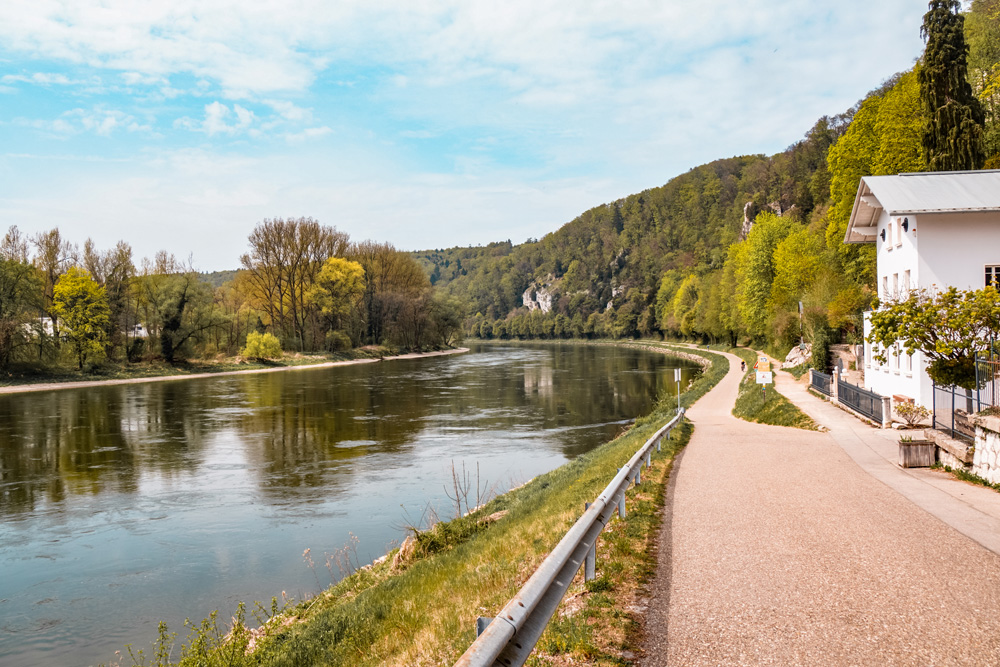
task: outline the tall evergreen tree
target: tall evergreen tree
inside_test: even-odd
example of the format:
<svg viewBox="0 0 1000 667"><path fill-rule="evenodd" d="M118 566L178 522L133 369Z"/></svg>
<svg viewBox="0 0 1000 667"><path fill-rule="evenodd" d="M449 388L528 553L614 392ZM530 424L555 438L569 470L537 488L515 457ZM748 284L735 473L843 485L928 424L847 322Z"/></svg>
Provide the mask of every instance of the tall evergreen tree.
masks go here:
<svg viewBox="0 0 1000 667"><path fill-rule="evenodd" d="M923 144L928 166L932 171L970 170L980 168L984 160L982 140L984 112L967 79L967 59L968 49L964 35L964 18L960 13L960 0L931 0L921 30L926 46L922 63L918 70L921 97L927 119L923 136Z"/></svg>

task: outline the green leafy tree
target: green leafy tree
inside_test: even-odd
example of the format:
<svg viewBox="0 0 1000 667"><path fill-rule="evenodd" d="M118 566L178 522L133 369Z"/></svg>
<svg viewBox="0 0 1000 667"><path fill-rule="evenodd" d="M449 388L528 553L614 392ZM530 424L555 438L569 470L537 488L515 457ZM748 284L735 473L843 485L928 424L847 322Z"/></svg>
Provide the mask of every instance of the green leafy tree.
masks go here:
<svg viewBox="0 0 1000 667"><path fill-rule="evenodd" d="M990 339L1000 335L1000 292L993 287L964 291L952 287L943 292L933 293L923 290L912 291L907 299L883 303L871 316L872 329L868 341L880 346L874 357L882 363L886 362L889 350L898 345L906 354L920 350L928 360L928 374L937 384L958 386L968 389L975 388L975 358L977 351L985 349Z"/></svg>
<svg viewBox="0 0 1000 667"><path fill-rule="evenodd" d="M365 292L365 275L363 267L356 262L337 257L331 257L324 264L307 296L306 303L318 306L327 320L330 330L346 330L345 321L350 315L356 312L360 315L361 300Z"/></svg>
<svg viewBox="0 0 1000 667"><path fill-rule="evenodd" d="M104 290L90 275L86 270L76 267L72 267L60 277L54 285L53 294L54 312L64 323L68 335L74 346L79 368L83 369L85 362L95 362L104 358L105 354L104 344L107 336L106 331L110 317L110 313Z"/></svg>
<svg viewBox="0 0 1000 667"><path fill-rule="evenodd" d="M964 21L959 0L931 0L921 28L921 34L927 43L918 74L921 96L927 120L923 136L923 145L928 166L933 171L971 170L980 168L984 160L982 137L985 117L980 101L974 96L968 80L967 63L968 49L964 33Z"/></svg>
<svg viewBox="0 0 1000 667"><path fill-rule="evenodd" d="M986 118L983 139L987 162L984 166L991 168L1000 167L1000 0L973 0L968 12L965 16L965 34L969 49L968 63L969 79L975 93L983 105Z"/></svg>
<svg viewBox="0 0 1000 667"><path fill-rule="evenodd" d="M31 319L30 312L31 308L41 308L43 301L43 285L41 277L34 267L28 263L27 242L16 227L12 225L0 244L0 369L6 369L11 362L15 350L19 344L26 342L25 324Z"/></svg>
<svg viewBox="0 0 1000 667"><path fill-rule="evenodd" d="M280 342L277 337L270 333L262 333L255 331L251 331L247 336L246 345L241 352L242 357L250 359L277 359L282 357L282 350Z"/></svg>
<svg viewBox="0 0 1000 667"><path fill-rule="evenodd" d="M791 233L793 224L788 218L782 218L770 213L763 213L757 217L754 226L744 242L745 250L742 265L738 268L736 276L738 281L737 295L739 312L748 334L753 338L759 340L766 340L770 332L768 315L770 298L776 270L774 256L775 248Z"/></svg>

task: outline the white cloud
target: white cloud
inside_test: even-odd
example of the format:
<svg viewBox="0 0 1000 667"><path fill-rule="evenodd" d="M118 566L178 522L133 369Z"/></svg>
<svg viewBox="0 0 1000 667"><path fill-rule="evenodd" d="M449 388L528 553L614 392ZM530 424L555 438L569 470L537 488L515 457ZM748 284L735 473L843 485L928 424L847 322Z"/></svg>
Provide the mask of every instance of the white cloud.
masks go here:
<svg viewBox="0 0 1000 667"><path fill-rule="evenodd" d="M301 143L311 139L317 139L331 134L333 130L325 125L320 127L315 127L307 128L301 132L295 133L286 133L285 138L290 143Z"/></svg>
<svg viewBox="0 0 1000 667"><path fill-rule="evenodd" d="M13 122L20 126L33 128L48 134L64 138L84 133L92 133L106 137L111 136L117 129L129 132L151 132L152 128L150 124L143 124L131 115L117 109L107 109L99 106L89 109L77 108L65 112L55 119L33 119L17 118Z"/></svg>
<svg viewBox="0 0 1000 667"><path fill-rule="evenodd" d="M222 134L231 136L252 131L251 126L255 123L255 113L235 103L232 108L218 101L216 101L204 106L204 119L199 122L187 117L182 118L175 121L175 126L195 131L203 132L210 137L215 135ZM235 121L230 123L230 118L235 116Z"/></svg>

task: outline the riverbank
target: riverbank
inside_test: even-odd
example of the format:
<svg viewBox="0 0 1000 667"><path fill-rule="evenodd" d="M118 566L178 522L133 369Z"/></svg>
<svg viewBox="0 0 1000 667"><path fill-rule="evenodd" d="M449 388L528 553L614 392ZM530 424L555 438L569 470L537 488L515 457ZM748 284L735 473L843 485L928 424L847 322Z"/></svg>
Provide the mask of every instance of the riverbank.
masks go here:
<svg viewBox="0 0 1000 667"><path fill-rule="evenodd" d="M127 378L117 378L97 380L42 382L0 386L0 395L93 387L210 378L261 373L269 373L298 370L307 370L388 361L434 357L469 352L468 348L453 349L421 353L409 353L398 355L379 357L370 357L294 365L264 366L241 370L224 370L166 375L155 375Z"/></svg>
<svg viewBox="0 0 1000 667"><path fill-rule="evenodd" d="M451 664L474 640L476 616L492 616L510 599L583 510L638 447L676 412L676 397L664 396L649 415L639 418L618 438L481 506L465 516L424 529L413 527L413 540L373 566L360 569L311 600L277 612L259 633L238 627L222 650L233 664L317 665ZM567 658L578 664L622 664L630 647L635 647L646 586L656 553L650 547L658 522L656 517L669 464L691 431L688 424L653 459L653 469L643 473L644 484L627 492L627 519L612 521L598 543L597 579L584 585L579 575L541 641L532 664L564 664ZM689 406L723 376L729 364L716 354L696 352L714 362L681 395L681 405ZM185 645L204 648L214 635L214 623L197 629ZM207 653L188 653L179 664L216 664ZM667 354L678 351L650 345L649 350ZM253 641L253 655L245 654Z"/></svg>

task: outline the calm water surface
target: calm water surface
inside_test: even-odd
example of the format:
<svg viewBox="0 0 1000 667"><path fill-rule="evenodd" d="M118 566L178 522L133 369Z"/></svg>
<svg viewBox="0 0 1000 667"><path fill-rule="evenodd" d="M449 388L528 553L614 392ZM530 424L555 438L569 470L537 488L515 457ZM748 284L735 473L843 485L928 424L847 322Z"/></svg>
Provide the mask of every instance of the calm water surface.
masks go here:
<svg viewBox="0 0 1000 667"><path fill-rule="evenodd" d="M658 393L674 391L672 367L684 367L685 383L698 371L689 363L652 353L616 348L566 345L530 347L481 346L464 355L314 370L0 396L0 665L86 665L112 661L125 643L148 649L161 619L184 638L184 618L199 620L217 608L226 619L239 601L268 600L273 596L303 598L340 576L324 559L356 536L359 562L371 562L404 536L406 523L417 524L429 505L446 517L453 512L444 490L453 462L466 465L501 492L613 438L632 418L649 411ZM314 569L303 562L304 549L310 548Z"/></svg>

